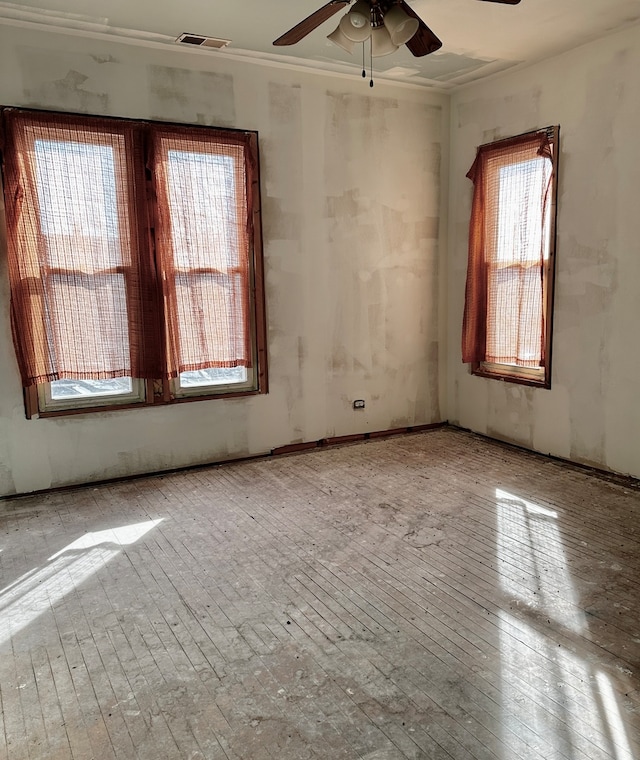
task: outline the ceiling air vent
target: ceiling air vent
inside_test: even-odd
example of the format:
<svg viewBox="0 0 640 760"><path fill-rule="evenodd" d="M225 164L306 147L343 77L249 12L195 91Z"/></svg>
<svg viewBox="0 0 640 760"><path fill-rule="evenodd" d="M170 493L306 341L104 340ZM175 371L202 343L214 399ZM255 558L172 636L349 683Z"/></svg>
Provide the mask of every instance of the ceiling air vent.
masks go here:
<svg viewBox="0 0 640 760"><path fill-rule="evenodd" d="M209 37L187 33L183 33L177 38L176 42L183 44L209 48L221 49L229 45L231 40Z"/></svg>

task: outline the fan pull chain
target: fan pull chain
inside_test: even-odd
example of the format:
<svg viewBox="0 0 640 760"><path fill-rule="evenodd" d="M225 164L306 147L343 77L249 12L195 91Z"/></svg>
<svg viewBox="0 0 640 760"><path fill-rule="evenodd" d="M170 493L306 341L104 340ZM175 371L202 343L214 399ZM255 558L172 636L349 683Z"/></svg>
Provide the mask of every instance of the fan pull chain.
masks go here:
<svg viewBox="0 0 640 760"><path fill-rule="evenodd" d="M374 86L373 76L372 47L372 37L370 37L370 80L369 85L372 89Z"/></svg>
<svg viewBox="0 0 640 760"><path fill-rule="evenodd" d="M363 42L362 53L362 77L366 79L365 60L365 42Z"/></svg>

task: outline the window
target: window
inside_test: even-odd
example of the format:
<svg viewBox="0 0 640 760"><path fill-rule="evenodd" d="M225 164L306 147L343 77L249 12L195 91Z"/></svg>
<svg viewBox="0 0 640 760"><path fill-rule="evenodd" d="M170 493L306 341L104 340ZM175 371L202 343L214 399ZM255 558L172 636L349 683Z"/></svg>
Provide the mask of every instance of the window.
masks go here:
<svg viewBox="0 0 640 760"><path fill-rule="evenodd" d="M266 392L265 340L257 144L256 133L5 109L3 113L4 171L12 323L16 352L30 412L54 413L139 404L168 403L229 394Z"/></svg>
<svg viewBox="0 0 640 760"><path fill-rule="evenodd" d="M469 254L462 345L463 361L471 364L471 371L478 375L550 388L553 281L555 254L555 224L558 126L480 147L468 177L475 183L469 235Z"/></svg>

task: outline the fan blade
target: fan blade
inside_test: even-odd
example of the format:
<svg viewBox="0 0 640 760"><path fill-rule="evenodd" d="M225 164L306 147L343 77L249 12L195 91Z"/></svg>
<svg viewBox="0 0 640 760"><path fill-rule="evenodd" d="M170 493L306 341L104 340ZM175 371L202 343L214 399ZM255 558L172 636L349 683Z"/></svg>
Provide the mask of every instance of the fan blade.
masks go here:
<svg viewBox="0 0 640 760"><path fill-rule="evenodd" d="M350 4L351 0L330 0L330 1L274 41L272 45L279 46L285 46L294 44L298 42L319 26L333 15L339 10Z"/></svg>
<svg viewBox="0 0 640 760"><path fill-rule="evenodd" d="M483 0L481 1L513 5L519 4L521 0Z"/></svg>
<svg viewBox="0 0 640 760"><path fill-rule="evenodd" d="M399 0L399 4L406 14L418 20L420 25L416 33L405 45L415 57L421 57L434 52L442 47L442 43L434 33L404 0Z"/></svg>

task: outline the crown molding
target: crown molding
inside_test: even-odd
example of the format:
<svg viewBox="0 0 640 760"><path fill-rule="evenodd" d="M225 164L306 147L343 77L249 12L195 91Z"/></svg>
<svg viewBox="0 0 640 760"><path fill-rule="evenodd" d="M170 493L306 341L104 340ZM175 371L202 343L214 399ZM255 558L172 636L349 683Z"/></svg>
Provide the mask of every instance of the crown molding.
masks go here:
<svg viewBox="0 0 640 760"><path fill-rule="evenodd" d="M33 8L27 9L14 3L0 2L0 25L47 32L162 50L168 52L199 56L215 56L231 61L345 79L361 78L361 66L348 63L312 60L277 54L259 52L227 47L220 49L208 49L179 44L173 37L161 34L111 26L107 18L99 18ZM451 82L444 83L417 76L408 81L398 79L391 75L374 71L374 81L378 84L442 94L446 94L455 88L455 84Z"/></svg>

